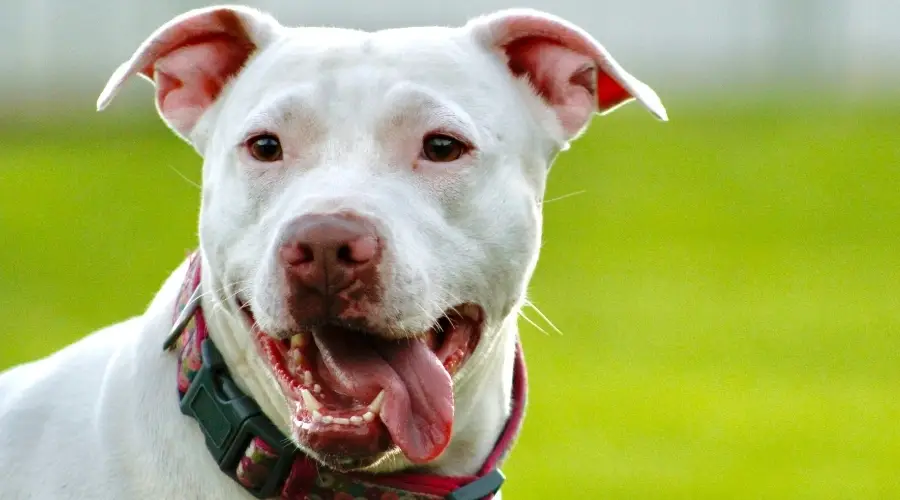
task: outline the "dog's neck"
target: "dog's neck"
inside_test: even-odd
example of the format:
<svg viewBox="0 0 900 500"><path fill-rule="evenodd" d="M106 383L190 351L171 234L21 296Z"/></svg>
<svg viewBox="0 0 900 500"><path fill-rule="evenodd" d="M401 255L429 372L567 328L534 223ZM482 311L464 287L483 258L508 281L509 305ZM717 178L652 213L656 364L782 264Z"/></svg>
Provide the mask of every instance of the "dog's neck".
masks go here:
<svg viewBox="0 0 900 500"><path fill-rule="evenodd" d="M427 466L423 470L446 475L467 475L476 472L491 452L509 417L517 337L516 314L514 310L495 331L485 331L483 339L489 339L470 360L467 375L455 385L455 399L454 434L447 449L438 459ZM222 300L220 294L211 291L224 289L211 273L204 273L201 286L203 292L201 302L211 339L217 347L238 387L254 399L268 418L286 435L290 435L289 416L283 395L263 360L258 354L251 335L240 316ZM366 470L371 473L383 473L403 470L413 466L398 453ZM205 261L202 266L209 268Z"/></svg>

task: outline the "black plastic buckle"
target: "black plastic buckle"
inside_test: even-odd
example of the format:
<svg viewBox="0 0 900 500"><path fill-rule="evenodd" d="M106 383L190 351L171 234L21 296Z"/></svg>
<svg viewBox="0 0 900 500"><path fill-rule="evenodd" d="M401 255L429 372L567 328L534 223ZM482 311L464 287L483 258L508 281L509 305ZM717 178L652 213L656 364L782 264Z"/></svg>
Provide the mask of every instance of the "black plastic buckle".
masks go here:
<svg viewBox="0 0 900 500"><path fill-rule="evenodd" d="M485 498L498 492L505 480L505 477L501 471L495 468L487 474L468 484L455 490L446 496L444 500L479 500Z"/></svg>
<svg viewBox="0 0 900 500"><path fill-rule="evenodd" d="M257 498L269 498L277 495L290 470L297 450L262 412L258 405L249 397L240 391L229 374L223 358L209 338L201 343L202 365L180 403L182 413L196 419L205 435L207 447L223 472L236 481L238 463L254 437L260 437L278 453L278 460L264 484L255 489L245 488Z"/></svg>

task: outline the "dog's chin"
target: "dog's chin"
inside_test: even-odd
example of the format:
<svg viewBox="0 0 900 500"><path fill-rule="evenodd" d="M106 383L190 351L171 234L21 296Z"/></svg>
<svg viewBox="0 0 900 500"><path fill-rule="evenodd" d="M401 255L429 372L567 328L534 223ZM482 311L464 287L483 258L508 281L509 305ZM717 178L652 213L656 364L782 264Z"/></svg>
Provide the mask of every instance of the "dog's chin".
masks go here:
<svg viewBox="0 0 900 500"><path fill-rule="evenodd" d="M372 467L399 452L412 464L425 464L437 458L447 448L452 431L454 407L452 377L467 361L477 346L482 332L484 313L480 306L468 303L450 309L426 331L399 340L338 322L325 322L274 335L262 330L256 323L251 306L238 298L238 305L249 324L258 349L281 388L289 407L292 437L296 444L325 465L338 470L358 470Z"/></svg>

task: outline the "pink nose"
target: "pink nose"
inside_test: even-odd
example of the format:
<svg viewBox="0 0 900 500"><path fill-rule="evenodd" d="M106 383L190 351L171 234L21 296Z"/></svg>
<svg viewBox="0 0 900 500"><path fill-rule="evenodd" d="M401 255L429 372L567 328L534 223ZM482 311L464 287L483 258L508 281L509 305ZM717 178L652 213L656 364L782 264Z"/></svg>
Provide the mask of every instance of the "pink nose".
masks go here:
<svg viewBox="0 0 900 500"><path fill-rule="evenodd" d="M311 214L297 218L286 228L286 240L279 250L281 262L287 272L289 280L302 287L326 296L337 293L347 288L359 279L372 274L368 272L374 268L381 253L381 245L372 225L362 218L336 214Z"/></svg>

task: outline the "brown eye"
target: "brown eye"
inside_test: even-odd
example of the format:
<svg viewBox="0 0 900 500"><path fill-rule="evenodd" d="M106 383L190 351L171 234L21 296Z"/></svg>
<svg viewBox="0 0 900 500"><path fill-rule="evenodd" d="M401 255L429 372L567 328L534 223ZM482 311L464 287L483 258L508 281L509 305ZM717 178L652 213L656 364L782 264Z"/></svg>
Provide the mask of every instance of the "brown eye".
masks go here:
<svg viewBox="0 0 900 500"><path fill-rule="evenodd" d="M464 143L452 137L445 135L435 134L426 136L423 142L422 156L431 162L442 163L451 162L456 160L466 153L468 148Z"/></svg>
<svg viewBox="0 0 900 500"><path fill-rule="evenodd" d="M261 162L275 162L281 160L283 155L281 145L279 140L275 135L268 134L252 137L247 143L248 150L253 158Z"/></svg>

